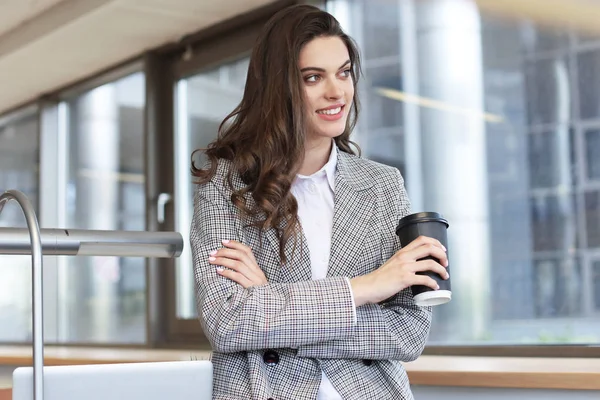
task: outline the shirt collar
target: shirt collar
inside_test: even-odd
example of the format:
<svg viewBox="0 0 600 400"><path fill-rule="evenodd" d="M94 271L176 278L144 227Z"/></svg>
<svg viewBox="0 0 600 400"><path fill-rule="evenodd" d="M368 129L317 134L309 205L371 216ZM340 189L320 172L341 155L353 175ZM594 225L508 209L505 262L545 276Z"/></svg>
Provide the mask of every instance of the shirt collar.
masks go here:
<svg viewBox="0 0 600 400"><path fill-rule="evenodd" d="M332 191L335 191L335 177L337 166L337 146L334 140L332 140L332 147L329 159L324 167L328 181Z"/></svg>
<svg viewBox="0 0 600 400"><path fill-rule="evenodd" d="M305 179L317 176L324 172L326 176L327 180L332 191L335 191L335 177L337 166L337 157L338 153L337 146L334 140L332 140L332 145L330 155L328 160L326 164L319 170L313 174L309 176L297 174L298 178Z"/></svg>

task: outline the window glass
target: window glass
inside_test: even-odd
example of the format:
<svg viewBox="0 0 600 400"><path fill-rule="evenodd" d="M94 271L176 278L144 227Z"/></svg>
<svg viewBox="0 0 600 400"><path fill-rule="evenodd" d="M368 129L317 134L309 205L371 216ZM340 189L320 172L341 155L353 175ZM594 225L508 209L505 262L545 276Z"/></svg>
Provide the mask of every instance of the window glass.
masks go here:
<svg viewBox="0 0 600 400"><path fill-rule="evenodd" d="M218 128L223 119L238 105L242 97L250 58L244 57L201 72L178 82L176 95L177 99L176 143L175 194L175 226L177 231L182 233L187 243L189 242L189 232L193 210L193 181L190 176L190 155L195 149L204 148L217 137ZM182 255L176 259L176 309L178 318L191 319L197 315L191 253L190 246L185 246ZM206 160L199 152L194 159L196 166L202 166Z"/></svg>
<svg viewBox="0 0 600 400"><path fill-rule="evenodd" d="M68 168L66 202L67 228L107 230L145 230L144 153L143 135L145 87L143 73L136 73L116 81L111 82L84 93L68 101ZM66 257L66 266L61 272L62 291L59 295L61 327L64 331L59 336L68 342L130 343L144 342L146 338L145 299L145 264L143 258L123 258L107 256L81 257Z"/></svg>
<svg viewBox="0 0 600 400"><path fill-rule="evenodd" d="M600 248L600 206L598 128L599 107L600 39L585 37L585 47L573 31L537 26L528 21L511 21L480 12L474 1L443 1L329 0L327 6L362 49L364 79L359 90L363 109L356 138L366 157L398 167L403 174L414 211L438 211L449 219L449 255L454 294L452 302L435 308L430 344L495 344L600 343L600 322L596 317L598 310L598 270L597 253Z"/></svg>
<svg viewBox="0 0 600 400"><path fill-rule="evenodd" d="M0 122L0 194L7 190L18 190L24 193L38 212L38 198L39 148L37 112L17 118L7 119L7 123ZM0 255L0 341L15 342L28 340L31 336L32 311L31 306L31 256L25 255L14 256L10 255ZM0 216L0 227L26 227L26 221L20 206L12 199L5 206Z"/></svg>

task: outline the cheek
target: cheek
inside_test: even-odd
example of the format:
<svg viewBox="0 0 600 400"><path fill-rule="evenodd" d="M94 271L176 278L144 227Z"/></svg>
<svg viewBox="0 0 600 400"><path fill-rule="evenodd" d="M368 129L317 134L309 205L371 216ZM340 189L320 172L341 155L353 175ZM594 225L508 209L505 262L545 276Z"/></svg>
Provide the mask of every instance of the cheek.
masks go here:
<svg viewBox="0 0 600 400"><path fill-rule="evenodd" d="M354 96L354 87L352 83L353 82L349 82L345 91L346 98L347 102L351 102Z"/></svg>
<svg viewBox="0 0 600 400"><path fill-rule="evenodd" d="M304 97L306 109L306 113L311 116L318 107L317 100L318 97L316 92L313 87L311 89L310 87L305 89Z"/></svg>

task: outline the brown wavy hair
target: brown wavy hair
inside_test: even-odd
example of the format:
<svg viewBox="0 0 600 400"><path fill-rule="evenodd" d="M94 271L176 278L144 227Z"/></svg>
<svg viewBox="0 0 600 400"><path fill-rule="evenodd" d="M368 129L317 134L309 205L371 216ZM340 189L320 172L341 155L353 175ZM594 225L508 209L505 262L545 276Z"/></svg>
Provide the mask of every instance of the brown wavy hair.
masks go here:
<svg viewBox="0 0 600 400"><path fill-rule="evenodd" d="M318 37L339 37L348 49L355 92L345 131L334 140L341 151L356 154L349 146L357 147L349 138L358 118L359 104L356 89L361 70L359 53L356 44L342 29L339 23L331 14L309 5L295 5L279 11L266 23L258 37L251 55L243 97L238 106L224 119L219 128L218 138L205 149L199 149L194 152L204 151L209 161L207 169L199 169L192 160L192 174L200 184L208 182L215 175L218 159L226 159L232 163L226 180L232 190L231 201L241 212L242 216L254 217L252 225L258 228L261 235L265 229L276 228L280 246L279 250L282 262L286 262L284 250L286 242L293 236L295 240L299 231L298 208L297 203L290 191L291 186L303 160L305 152L306 118L302 77L299 66L299 54L304 45ZM233 174L238 174L246 186L240 190L235 190L232 185ZM244 197L248 192L253 197L254 205L247 204Z"/></svg>

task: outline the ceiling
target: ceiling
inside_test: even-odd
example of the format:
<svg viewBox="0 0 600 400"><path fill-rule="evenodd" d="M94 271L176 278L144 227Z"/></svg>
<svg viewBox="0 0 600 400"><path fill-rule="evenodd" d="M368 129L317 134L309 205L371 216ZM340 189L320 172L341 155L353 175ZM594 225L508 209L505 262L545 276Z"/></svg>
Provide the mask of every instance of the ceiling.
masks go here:
<svg viewBox="0 0 600 400"><path fill-rule="evenodd" d="M145 50L180 40L184 36L269 3L275 0L58 0L1 0L0 8L0 113L111 67L140 54Z"/></svg>
<svg viewBox="0 0 600 400"><path fill-rule="evenodd" d="M16 28L20 25L50 8L51 7L62 1L63 0L5 0L0 3L0 9L3 11L0 14L0 37L7 32Z"/></svg>
<svg viewBox="0 0 600 400"><path fill-rule="evenodd" d="M35 99L40 96L86 78L140 54L145 50L177 41L188 34L275 1L271 0L0 0L0 114ZM543 24L567 26L600 34L600 0L475 0L484 13L511 18L528 18Z"/></svg>

